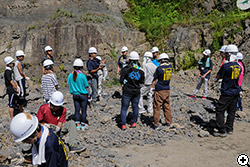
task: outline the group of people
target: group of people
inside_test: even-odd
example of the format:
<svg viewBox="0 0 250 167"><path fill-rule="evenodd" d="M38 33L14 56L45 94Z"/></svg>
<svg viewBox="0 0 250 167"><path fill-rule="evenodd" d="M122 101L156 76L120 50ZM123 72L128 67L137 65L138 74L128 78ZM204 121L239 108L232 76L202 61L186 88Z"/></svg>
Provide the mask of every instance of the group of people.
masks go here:
<svg viewBox="0 0 250 167"><path fill-rule="evenodd" d="M34 165L61 166L67 166L67 155L64 143L60 137L69 132L69 139L68 143L70 151L75 152L84 150L84 147L78 146L77 135L77 130L85 130L88 125L87 114L87 105L89 100L98 101L101 94L101 82L107 78L107 69L105 63L97 54L97 49L91 46L88 51L89 55L89 59L87 63L88 74L83 71L84 64L81 59L76 59L73 63L72 73L69 74L67 80L69 91L72 95L75 109L74 120L66 120L66 108L63 106L64 102L64 96L62 92L58 91L59 86L54 68L54 60L52 54L52 48L49 46L45 46L45 56L42 62L42 83L44 103L39 109L36 116L23 112L22 100L25 96L25 79L27 79L23 71L23 62L25 55L21 50L16 52L17 60L15 64L12 57L5 57L6 69L4 75L7 92L9 96L9 111L11 120L10 129L16 142L22 141L28 143L33 144L32 151L32 159L25 161L30 162ZM169 56L165 53L159 54L159 48L153 47L151 51L145 52L142 65L139 62L140 56L136 51L132 51L128 56L128 48L125 46L121 48L122 55L118 58L116 75L122 85L121 122L121 129L126 131L128 123L130 128L136 128L139 113L143 113L147 112L153 114L154 120L152 124L154 129L158 129L160 125L159 121L161 109L163 109L165 120L163 126L170 127L172 121L170 105L170 84L173 68L169 61ZM233 128L234 116L241 89L241 85L244 68L241 62L243 56L235 45L228 45L221 48L221 56L223 56L223 62L217 75L216 80L222 79L221 90L221 95L216 108L216 122L218 131L213 135L223 137L233 132ZM213 64L210 58L211 51L207 48L203 53L204 57L199 60L199 82L194 93L191 97L197 99L196 95L204 81L204 88L203 99L207 98L208 82L212 70ZM127 116L127 111L131 101L133 113L132 119L128 121ZM20 113L14 117L14 108L18 100ZM143 105L143 96L147 96L148 104L147 110ZM228 115L226 123L224 123L224 113L227 109ZM14 76L11 74L14 70Z"/></svg>

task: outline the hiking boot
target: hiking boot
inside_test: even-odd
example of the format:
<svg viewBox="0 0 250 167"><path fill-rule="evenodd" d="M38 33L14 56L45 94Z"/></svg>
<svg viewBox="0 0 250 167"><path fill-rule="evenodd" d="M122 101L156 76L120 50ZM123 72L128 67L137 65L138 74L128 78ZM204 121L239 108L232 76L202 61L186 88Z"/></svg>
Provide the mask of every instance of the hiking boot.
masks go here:
<svg viewBox="0 0 250 167"><path fill-rule="evenodd" d="M203 99L205 99L203 100L207 99L204 95L202 98Z"/></svg>
<svg viewBox="0 0 250 167"><path fill-rule="evenodd" d="M130 126L130 128L136 128L136 123L132 123Z"/></svg>
<svg viewBox="0 0 250 167"><path fill-rule="evenodd" d="M213 135L213 136L217 137L221 137L222 138L227 137L227 133L214 132Z"/></svg>
<svg viewBox="0 0 250 167"><path fill-rule="evenodd" d="M78 153L82 152L86 150L86 148L81 146L72 145L68 147L70 148L69 149L70 153Z"/></svg>
<svg viewBox="0 0 250 167"><path fill-rule="evenodd" d="M188 96L193 99L197 99L198 98L194 95L190 95L192 96Z"/></svg>
<svg viewBox="0 0 250 167"><path fill-rule="evenodd" d="M122 125L122 129L121 127L122 130L126 130L126 125Z"/></svg>

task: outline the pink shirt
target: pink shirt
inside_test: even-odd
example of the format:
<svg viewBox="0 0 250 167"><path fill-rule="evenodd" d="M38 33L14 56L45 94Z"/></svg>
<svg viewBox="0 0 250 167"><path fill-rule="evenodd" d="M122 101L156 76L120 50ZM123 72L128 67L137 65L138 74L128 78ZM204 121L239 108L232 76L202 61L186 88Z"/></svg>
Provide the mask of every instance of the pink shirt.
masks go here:
<svg viewBox="0 0 250 167"><path fill-rule="evenodd" d="M238 85L241 86L242 85L243 77L244 67L242 63L243 62L239 62L237 63L241 66L241 70L242 70L240 75L239 78Z"/></svg>
<svg viewBox="0 0 250 167"><path fill-rule="evenodd" d="M225 62L225 58L224 58L220 66L221 69L222 66Z"/></svg>

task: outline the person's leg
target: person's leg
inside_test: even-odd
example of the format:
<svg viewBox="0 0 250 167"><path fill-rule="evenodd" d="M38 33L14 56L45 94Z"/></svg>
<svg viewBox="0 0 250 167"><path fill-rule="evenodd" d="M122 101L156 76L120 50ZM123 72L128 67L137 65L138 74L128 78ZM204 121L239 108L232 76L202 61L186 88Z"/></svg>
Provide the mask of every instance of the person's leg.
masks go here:
<svg viewBox="0 0 250 167"><path fill-rule="evenodd" d="M133 114L133 120L132 118L131 123L136 123L138 119L139 109L138 105L140 97L141 97L139 93L137 96L133 96L131 100L132 104Z"/></svg>
<svg viewBox="0 0 250 167"><path fill-rule="evenodd" d="M24 79L17 81L17 83L20 89L19 100L18 99L19 107L19 111L22 112L24 111L23 106L24 108L24 91L25 87L24 83L26 83L22 80Z"/></svg>
<svg viewBox="0 0 250 167"><path fill-rule="evenodd" d="M102 86L103 74L102 70L99 70L98 73L98 96L101 96Z"/></svg>
<svg viewBox="0 0 250 167"><path fill-rule="evenodd" d="M226 128L224 124L224 117L225 111L227 108L229 104L228 103L230 97L221 95L219 100L216 106L216 124L219 131L219 133L224 133L226 132Z"/></svg>
<svg viewBox="0 0 250 167"><path fill-rule="evenodd" d="M171 125L170 124L172 121L171 113L170 98L170 90L163 90L162 93L165 100L164 99L163 105L163 109L164 113L165 121L167 125Z"/></svg>
<svg viewBox="0 0 250 167"><path fill-rule="evenodd" d="M16 98L15 96L17 95L14 94L8 94L9 98L9 104L8 102L9 109L9 113L11 120L14 116L14 110Z"/></svg>
<svg viewBox="0 0 250 167"><path fill-rule="evenodd" d="M237 100L239 96L238 95L233 97L232 98L228 103L229 103L229 104L227 108L227 110L228 114L227 119L225 124L227 132L233 132L233 127L235 116L236 108Z"/></svg>
<svg viewBox="0 0 250 167"><path fill-rule="evenodd" d="M82 112L81 117L81 123L83 124L87 124L87 109L88 95L80 95L80 103Z"/></svg>
<svg viewBox="0 0 250 167"><path fill-rule="evenodd" d="M154 96L154 101L153 106L154 110L153 114L154 118L154 125L158 125L159 124L160 114L161 108L163 101L162 97L161 99L161 95L160 91L155 91Z"/></svg>
<svg viewBox="0 0 250 167"><path fill-rule="evenodd" d="M91 89L92 87L92 98L93 100L96 99L97 93L98 82L96 78L92 78Z"/></svg>
<svg viewBox="0 0 250 167"><path fill-rule="evenodd" d="M128 94L124 94L122 95L122 99L121 114L121 123L122 125L126 125L127 110L129 106L129 101L130 103L131 96L127 95Z"/></svg>
<svg viewBox="0 0 250 167"><path fill-rule="evenodd" d="M197 85L196 88L195 93L194 91L193 95L196 96L202 84L203 80L203 79L204 78L200 77Z"/></svg>
<svg viewBox="0 0 250 167"><path fill-rule="evenodd" d="M141 95L140 93L139 105L138 103L139 107L140 114L141 113L145 112L145 110L143 104L143 96L145 96L147 92L146 91L146 87L144 84L140 90Z"/></svg>
<svg viewBox="0 0 250 167"><path fill-rule="evenodd" d="M203 96L206 97L207 97L208 87L208 79L206 78L204 78L204 89Z"/></svg>
<svg viewBox="0 0 250 167"><path fill-rule="evenodd" d="M76 126L80 126L80 108L79 95L73 95L73 98L75 110L75 123L78 125Z"/></svg>
<svg viewBox="0 0 250 167"><path fill-rule="evenodd" d="M151 86L152 85L148 86L147 87L147 97L148 105L148 109L147 109L149 113L153 113L153 95L150 90Z"/></svg>

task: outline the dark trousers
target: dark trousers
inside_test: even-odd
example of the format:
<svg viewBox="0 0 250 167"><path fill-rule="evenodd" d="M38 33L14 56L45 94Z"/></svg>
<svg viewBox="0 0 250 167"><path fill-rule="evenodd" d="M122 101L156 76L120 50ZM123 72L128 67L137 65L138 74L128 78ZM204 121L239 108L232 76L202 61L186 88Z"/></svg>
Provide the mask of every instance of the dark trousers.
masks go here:
<svg viewBox="0 0 250 167"><path fill-rule="evenodd" d="M73 95L73 99L75 108L75 122L78 123L87 123L87 108L88 96L87 94L85 95ZM80 114L80 110L82 110L82 114Z"/></svg>
<svg viewBox="0 0 250 167"><path fill-rule="evenodd" d="M216 108L216 121L217 127L220 133L224 133L227 131L233 131L233 125L235 117L236 106L239 95L231 96L229 96L221 95L217 105ZM227 111L228 115L226 121L226 123L224 123L225 111Z"/></svg>
<svg viewBox="0 0 250 167"><path fill-rule="evenodd" d="M132 123L136 123L138 119L139 109L138 103L139 105L140 94L136 95L130 95L125 93L122 95L122 99L121 114L121 122L122 120L121 124L124 125L126 124L127 110L129 106L130 101L132 102L133 116L132 120L131 121Z"/></svg>

